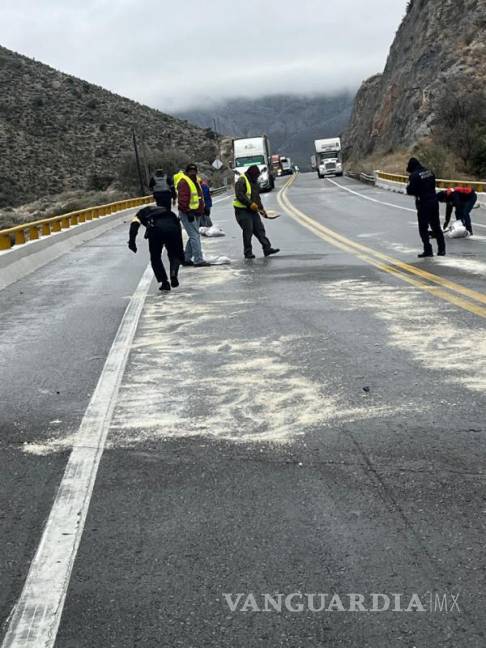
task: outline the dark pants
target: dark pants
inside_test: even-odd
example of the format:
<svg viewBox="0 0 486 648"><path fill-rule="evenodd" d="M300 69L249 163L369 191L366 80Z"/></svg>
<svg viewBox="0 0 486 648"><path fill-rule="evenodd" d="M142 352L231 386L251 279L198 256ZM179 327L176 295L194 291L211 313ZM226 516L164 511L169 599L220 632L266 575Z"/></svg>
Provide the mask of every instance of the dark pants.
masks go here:
<svg viewBox="0 0 486 648"><path fill-rule="evenodd" d="M423 243L425 254L432 254L433 250L430 242L429 227L437 241L439 253L445 253L446 248L444 235L440 223L440 210L438 201L429 201L431 202L419 203L417 206L419 232Z"/></svg>
<svg viewBox="0 0 486 648"><path fill-rule="evenodd" d="M171 207L172 195L170 191L163 191L161 192L154 192L153 196L157 206L162 207L166 207L167 211L171 211Z"/></svg>
<svg viewBox="0 0 486 648"><path fill-rule="evenodd" d="M265 229L259 213L250 210L239 208L235 208L235 213L236 219L243 232L244 255L248 256L252 254L252 236L256 237L262 246L264 252L271 248L271 244L266 235Z"/></svg>
<svg viewBox="0 0 486 648"><path fill-rule="evenodd" d="M213 226L213 224L210 215L211 214L211 210L209 209L205 209L204 213L201 215L200 220L200 227L205 227L209 228Z"/></svg>
<svg viewBox="0 0 486 648"><path fill-rule="evenodd" d="M166 271L162 261L162 255L163 247L166 247L168 254L170 266L170 273L171 277L177 277L180 265L184 258L184 254L181 227L178 221L164 228L154 227L147 231L151 263L155 276L158 282L165 282L168 280Z"/></svg>
<svg viewBox="0 0 486 648"><path fill-rule="evenodd" d="M473 234L471 218L471 213L477 201L477 195L478 194L474 193L469 200L462 205L461 209L456 209L456 218L461 220L468 231Z"/></svg>

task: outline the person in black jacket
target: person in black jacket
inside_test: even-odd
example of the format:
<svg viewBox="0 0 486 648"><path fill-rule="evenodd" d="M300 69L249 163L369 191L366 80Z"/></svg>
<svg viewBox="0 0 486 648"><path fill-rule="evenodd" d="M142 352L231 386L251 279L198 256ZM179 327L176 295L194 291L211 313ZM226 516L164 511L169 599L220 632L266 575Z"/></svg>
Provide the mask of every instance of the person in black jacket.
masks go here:
<svg viewBox="0 0 486 648"><path fill-rule="evenodd" d="M147 229L144 237L148 239L151 263L157 281L161 283L160 290L168 291L179 286L178 275L179 268L184 258L182 235L180 221L174 213L164 207L147 206L138 211L130 225L128 246L131 251L137 253L136 238L141 224ZM170 265L170 284L162 260L162 254L164 245L167 249Z"/></svg>
<svg viewBox="0 0 486 648"><path fill-rule="evenodd" d="M419 254L419 258L429 257L433 257L433 249L430 240L429 225L437 241L438 247L438 255L443 257L446 253L446 248L444 235L440 225L440 210L436 190L436 179L433 173L422 165L416 158L412 157L409 161L407 168L409 175L409 183L407 187L407 194L415 197L417 210L419 231L423 244L424 249L423 253Z"/></svg>

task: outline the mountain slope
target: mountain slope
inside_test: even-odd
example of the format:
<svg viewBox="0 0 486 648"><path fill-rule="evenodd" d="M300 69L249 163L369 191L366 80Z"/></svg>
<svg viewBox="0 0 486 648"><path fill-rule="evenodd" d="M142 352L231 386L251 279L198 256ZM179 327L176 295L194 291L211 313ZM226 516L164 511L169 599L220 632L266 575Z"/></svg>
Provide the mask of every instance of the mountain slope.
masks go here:
<svg viewBox="0 0 486 648"><path fill-rule="evenodd" d="M357 95L350 125L345 134L345 150L347 157L358 159L379 151L388 152L413 145L430 134L436 122L438 106L447 90L466 95L473 89L482 88L486 79L486 0L411 0L405 17L395 37L384 72L364 82Z"/></svg>
<svg viewBox="0 0 486 648"><path fill-rule="evenodd" d="M0 175L0 206L20 204L47 194L56 194L66 190L89 188L96 176L107 182L116 177L121 160L133 151L132 128L135 127L140 141L150 150L165 151L174 149L202 161L214 147L214 134L71 76L59 72L45 65L0 47Z"/></svg>
<svg viewBox="0 0 486 648"><path fill-rule="evenodd" d="M242 137L265 133L269 136L273 152L285 153L302 166L308 166L310 157L313 152L313 141L318 138L339 135L347 125L351 114L353 96L347 92L336 96L298 96L286 95L270 96L257 99L235 99L219 104L205 110L191 110L178 115L198 125L208 127L214 127L222 134Z"/></svg>

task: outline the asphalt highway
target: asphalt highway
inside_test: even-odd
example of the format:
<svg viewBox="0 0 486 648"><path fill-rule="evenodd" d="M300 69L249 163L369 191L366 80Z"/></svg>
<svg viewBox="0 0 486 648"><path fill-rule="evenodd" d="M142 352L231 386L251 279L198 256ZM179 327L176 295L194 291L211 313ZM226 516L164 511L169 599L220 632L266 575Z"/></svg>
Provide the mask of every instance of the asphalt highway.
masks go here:
<svg viewBox="0 0 486 648"><path fill-rule="evenodd" d="M31 646L65 648L227 648L335 648L481 648L486 645L485 470L486 304L486 209L473 211L474 238L448 241L448 257L422 260L412 200L344 178L320 180L312 173L285 180L263 200L282 217L264 224L279 255L265 259L255 241L256 261L242 260L241 237L228 198L218 199L212 214L227 236L202 242L207 257L228 256L232 264L181 270L181 287L164 296L147 279L147 252L141 235L136 257L126 249L126 223L2 291L0 321L0 521L2 648Z"/></svg>

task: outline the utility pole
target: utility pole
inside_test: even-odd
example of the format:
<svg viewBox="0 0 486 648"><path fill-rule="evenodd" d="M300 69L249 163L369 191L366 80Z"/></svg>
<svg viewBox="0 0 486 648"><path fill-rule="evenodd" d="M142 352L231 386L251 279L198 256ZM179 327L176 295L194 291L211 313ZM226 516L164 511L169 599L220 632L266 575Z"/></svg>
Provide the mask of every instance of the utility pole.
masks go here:
<svg viewBox="0 0 486 648"><path fill-rule="evenodd" d="M145 192L141 167L137 142L135 131L135 129L132 129L133 138L133 142L138 172L140 185L141 194L139 195L143 196Z"/></svg>

